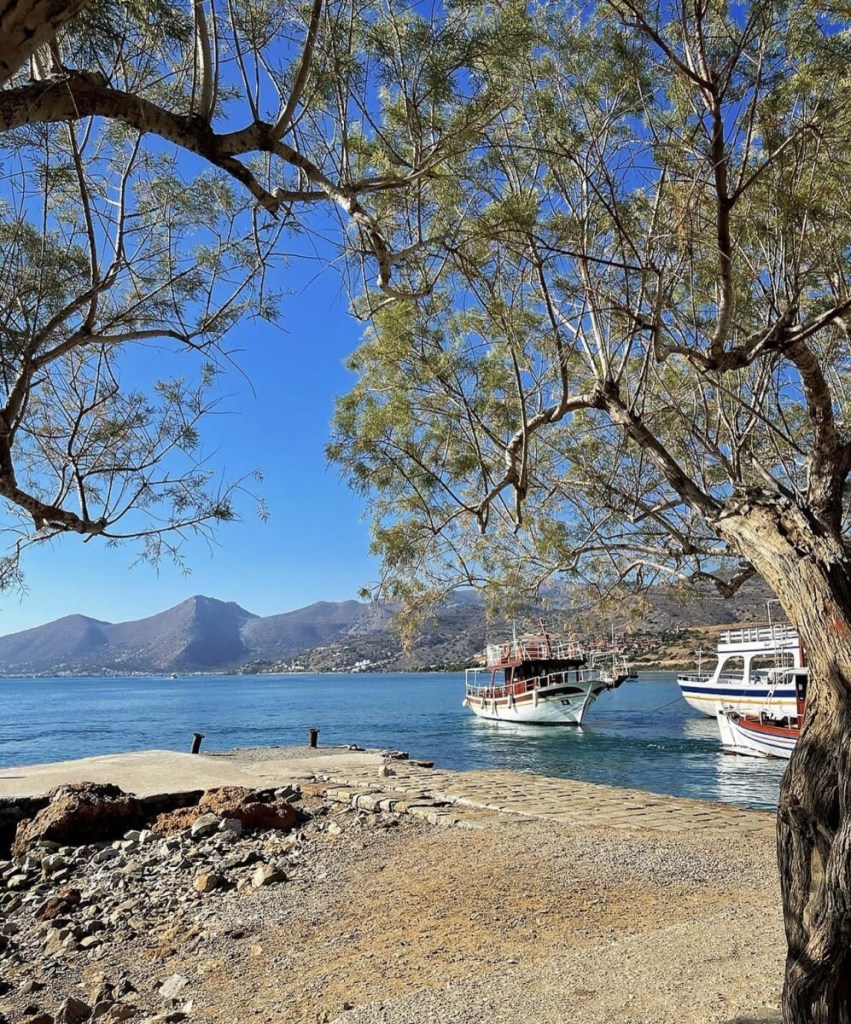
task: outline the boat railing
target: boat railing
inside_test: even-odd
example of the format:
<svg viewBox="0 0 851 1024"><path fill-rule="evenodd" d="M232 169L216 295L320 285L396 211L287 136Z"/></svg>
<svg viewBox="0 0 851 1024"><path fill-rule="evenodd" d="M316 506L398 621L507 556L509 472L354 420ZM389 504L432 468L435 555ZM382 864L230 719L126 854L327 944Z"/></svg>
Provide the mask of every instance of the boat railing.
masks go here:
<svg viewBox="0 0 851 1024"><path fill-rule="evenodd" d="M509 682L495 680L491 669L479 667L467 669L465 675L465 688L467 696L489 699L497 699L545 689L549 687L578 684L580 686L598 682L608 685L619 685L628 675L626 669L621 670L607 666L595 666L590 668L563 669Z"/></svg>
<svg viewBox="0 0 851 1024"><path fill-rule="evenodd" d="M693 672L687 672L679 673L677 677L678 682L682 683L695 684L707 683L712 678L710 674L695 671Z"/></svg>
<svg viewBox="0 0 851 1024"><path fill-rule="evenodd" d="M577 659L582 657L582 650L576 642L543 638L520 639L500 644L491 644L486 646L486 664L490 667L497 667L525 661L531 661L555 659Z"/></svg>
<svg viewBox="0 0 851 1024"><path fill-rule="evenodd" d="M719 648L726 646L752 646L756 647L765 646L796 646L799 642L799 635L797 627L789 623L777 623L770 625L743 627L721 631L719 638Z"/></svg>
<svg viewBox="0 0 851 1024"><path fill-rule="evenodd" d="M568 671L559 671L507 683L503 682L497 683L488 669L474 668L466 671L465 681L466 695L494 699L504 698L510 695L516 696L528 692L570 682L573 677Z"/></svg>

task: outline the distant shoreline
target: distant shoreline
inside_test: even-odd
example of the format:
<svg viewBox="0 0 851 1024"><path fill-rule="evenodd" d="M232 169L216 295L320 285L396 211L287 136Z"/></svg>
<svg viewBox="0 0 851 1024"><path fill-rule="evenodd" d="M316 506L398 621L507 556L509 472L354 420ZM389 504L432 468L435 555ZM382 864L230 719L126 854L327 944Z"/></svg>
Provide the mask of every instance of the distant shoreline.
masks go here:
<svg viewBox="0 0 851 1024"><path fill-rule="evenodd" d="M289 677L293 678L323 676L331 677L350 676L381 676L462 675L465 669L379 669L372 671L349 671L345 670L323 671L310 671L244 672L236 670L200 670L177 673L149 671L116 672L44 673L0 673L0 680L78 679L161 679L167 681L178 681L184 679L219 677L244 678ZM634 669L639 677L629 682L641 682L645 673L676 673L684 671L683 665L642 665Z"/></svg>

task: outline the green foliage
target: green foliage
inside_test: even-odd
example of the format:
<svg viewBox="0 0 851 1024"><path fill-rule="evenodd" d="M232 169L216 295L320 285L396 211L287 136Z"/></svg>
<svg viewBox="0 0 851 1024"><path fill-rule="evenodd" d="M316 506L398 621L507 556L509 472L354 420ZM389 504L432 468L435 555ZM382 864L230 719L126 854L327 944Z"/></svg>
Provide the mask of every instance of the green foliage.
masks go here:
<svg viewBox="0 0 851 1024"><path fill-rule="evenodd" d="M825 19L810 4L630 5L615 3L534 8L513 28L513 60L491 55L474 72L498 84L503 103L416 211L442 271L436 287L414 301L376 307L371 295L357 308L373 313L363 343L348 364L358 381L337 407L329 456L369 502L375 551L384 563L380 590L416 606L456 585L494 583L502 594L541 592L562 578L607 587L731 574L740 558L717 541L712 511L751 487L810 501L816 422L800 355L790 351L797 324L829 385L833 416L847 423L851 361L847 327L849 228L849 33L825 29ZM502 15L477 7L479 38L490 39ZM384 204L402 222L411 216L408 196L388 194ZM840 451L828 453L842 473Z"/></svg>
<svg viewBox="0 0 851 1024"><path fill-rule="evenodd" d="M459 223L450 206L464 197L454 177L483 126L499 111L513 58L530 46L532 32L522 4L510 4L499 12L471 3L443 17L378 2L368 7L254 0L173 5L156 0L93 1L20 70L7 95L2 157L6 182L0 198L0 491L8 512L4 525L18 555L25 546L68 531L109 540L142 539L144 557L179 556L182 537L237 516L233 484L218 485L203 448L203 418L214 406L214 376L229 360L224 338L245 318L278 319L280 292L271 275L283 260L281 238L315 230L320 253L331 263L341 250L348 272L361 273L366 260L379 264L381 286L422 291L439 269L417 226L422 212L451 233ZM186 355L187 372L134 390L126 388L128 348L155 344ZM310 218L320 204L344 210L352 229L335 248L327 241L328 213ZM402 187L410 193L401 210L388 197ZM12 569L0 573L0 586L14 576ZM102 116L83 119L88 104Z"/></svg>

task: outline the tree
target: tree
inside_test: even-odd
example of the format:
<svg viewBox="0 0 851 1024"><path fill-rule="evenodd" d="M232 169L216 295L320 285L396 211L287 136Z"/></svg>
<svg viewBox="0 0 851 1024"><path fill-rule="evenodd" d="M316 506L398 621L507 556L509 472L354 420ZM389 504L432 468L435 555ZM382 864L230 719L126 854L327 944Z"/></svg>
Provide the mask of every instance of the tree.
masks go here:
<svg viewBox="0 0 851 1024"><path fill-rule="evenodd" d="M456 225L436 211L431 235L444 237L444 273L438 288L424 298L380 307L351 365L359 381L338 406L330 455L371 502L375 550L383 557L382 591L415 603L454 586L500 584L509 591L532 590L566 574L609 585L712 580L727 594L758 572L803 634L811 675L805 727L781 788L778 816L778 852L788 950L783 1000L785 1024L847 1024L851 1019L851 612L849 370L851 366L849 38L847 28L805 2L744 4L613 1L569 9L544 7L536 12L537 36L515 58L514 92L453 182ZM403 223L409 216L403 194L391 198Z"/></svg>
<svg viewBox="0 0 851 1024"><path fill-rule="evenodd" d="M39 49L52 41L61 27L78 14L85 4L85 0L11 0L0 7L0 84L10 79Z"/></svg>
<svg viewBox="0 0 851 1024"><path fill-rule="evenodd" d="M471 55L503 45L459 18L440 24L387 6L268 4L247 0L195 0L184 8L157 0L95 0L62 8L30 1L0 9L0 28L11 18L25 36L43 14L47 43L32 46L28 62L0 91L0 138L6 175L0 193L0 492L14 541L0 567L0 588L19 579L21 550L62 532L109 541L142 538L145 558L178 553L182 537L235 517L234 485L219 483L201 448L201 422L212 407L210 385L227 361L225 337L245 316L276 317L278 287L269 282L282 265L281 238L309 232L329 263L343 255L348 272L373 275L384 298L427 292L434 272L429 245L413 223L387 232L364 202L403 187L416 191L415 205L427 203L440 169L490 117L495 102L490 83L477 82L465 71ZM201 357L191 375L164 382L150 372L144 387L128 390L123 371L130 346L155 345ZM325 241L336 217L340 241Z"/></svg>

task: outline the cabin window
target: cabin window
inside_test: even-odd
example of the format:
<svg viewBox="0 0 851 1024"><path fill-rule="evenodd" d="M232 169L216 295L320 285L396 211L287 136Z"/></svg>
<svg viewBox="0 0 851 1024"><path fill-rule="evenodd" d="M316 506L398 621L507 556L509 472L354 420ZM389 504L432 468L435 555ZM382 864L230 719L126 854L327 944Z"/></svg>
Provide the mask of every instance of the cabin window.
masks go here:
<svg viewBox="0 0 851 1024"><path fill-rule="evenodd" d="M744 675L744 658L739 655L728 658L724 663L721 672L721 677L728 677L741 680Z"/></svg>
<svg viewBox="0 0 851 1024"><path fill-rule="evenodd" d="M778 655L770 654L761 654L752 658L750 665L750 672L755 673L760 671L765 672L770 669L779 668L790 668L794 666L794 659L791 652L778 652Z"/></svg>

